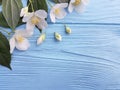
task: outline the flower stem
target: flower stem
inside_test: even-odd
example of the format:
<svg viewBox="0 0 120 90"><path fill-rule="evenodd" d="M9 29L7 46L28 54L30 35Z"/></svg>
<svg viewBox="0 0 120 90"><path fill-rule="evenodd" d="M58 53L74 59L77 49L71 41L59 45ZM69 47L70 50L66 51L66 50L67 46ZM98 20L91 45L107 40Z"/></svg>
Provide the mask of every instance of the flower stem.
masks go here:
<svg viewBox="0 0 120 90"><path fill-rule="evenodd" d="M34 13L34 10L32 0L29 0L31 5L32 10Z"/></svg>
<svg viewBox="0 0 120 90"><path fill-rule="evenodd" d="M32 4L29 2L30 3L26 6L28 7Z"/></svg>
<svg viewBox="0 0 120 90"><path fill-rule="evenodd" d="M51 1L46 0L46 1L51 8L54 6L49 2Z"/></svg>
<svg viewBox="0 0 120 90"><path fill-rule="evenodd" d="M15 31L15 29L12 29L12 33L16 32Z"/></svg>

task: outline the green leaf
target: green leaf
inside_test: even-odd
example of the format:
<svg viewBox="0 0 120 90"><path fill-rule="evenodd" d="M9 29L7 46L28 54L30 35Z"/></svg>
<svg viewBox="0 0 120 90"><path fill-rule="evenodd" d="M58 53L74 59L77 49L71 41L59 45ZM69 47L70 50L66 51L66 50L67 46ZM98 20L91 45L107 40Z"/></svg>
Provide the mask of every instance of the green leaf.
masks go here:
<svg viewBox="0 0 120 90"><path fill-rule="evenodd" d="M69 3L70 0L52 0L56 3Z"/></svg>
<svg viewBox="0 0 120 90"><path fill-rule="evenodd" d="M33 7L35 11L41 9L46 10L44 11L48 12L48 8L47 5L46 0L32 0ZM30 4L29 11L32 12L32 8ZM28 0L28 4L31 2Z"/></svg>
<svg viewBox="0 0 120 90"><path fill-rule="evenodd" d="M0 65L4 66L10 69L11 69L10 62L11 64L11 57L10 50L10 46L8 41L6 37L0 32Z"/></svg>
<svg viewBox="0 0 120 90"><path fill-rule="evenodd" d="M2 9L3 15L5 18L8 24L11 29L15 29L18 24L20 17L20 12L22 7L22 3L21 0L3 0L2 3Z"/></svg>
<svg viewBox="0 0 120 90"><path fill-rule="evenodd" d="M6 21L1 11L0 13L0 26L2 27L9 28L9 26Z"/></svg>
<svg viewBox="0 0 120 90"><path fill-rule="evenodd" d="M0 0L0 6L2 4L2 0Z"/></svg>
<svg viewBox="0 0 120 90"><path fill-rule="evenodd" d="M6 28L10 28L5 19L1 11L0 14L0 26ZM19 26L25 23L22 22L22 18L20 18L20 19L17 26Z"/></svg>

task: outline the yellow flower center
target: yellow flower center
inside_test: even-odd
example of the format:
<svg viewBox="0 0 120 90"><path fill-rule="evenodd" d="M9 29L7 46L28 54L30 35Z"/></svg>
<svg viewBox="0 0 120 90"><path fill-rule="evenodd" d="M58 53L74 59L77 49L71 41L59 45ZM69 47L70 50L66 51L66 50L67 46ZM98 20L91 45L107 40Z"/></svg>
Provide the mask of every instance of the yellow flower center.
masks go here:
<svg viewBox="0 0 120 90"><path fill-rule="evenodd" d="M32 24L36 25L40 22L40 18L36 16L33 16L31 20Z"/></svg>
<svg viewBox="0 0 120 90"><path fill-rule="evenodd" d="M79 5L81 2L81 0L74 0L76 1L72 4L75 6Z"/></svg>
<svg viewBox="0 0 120 90"><path fill-rule="evenodd" d="M24 40L25 39L21 36L17 36L16 38L17 42L22 43Z"/></svg>
<svg viewBox="0 0 120 90"><path fill-rule="evenodd" d="M56 9L55 10L55 14L59 14L60 13L60 9L58 8Z"/></svg>

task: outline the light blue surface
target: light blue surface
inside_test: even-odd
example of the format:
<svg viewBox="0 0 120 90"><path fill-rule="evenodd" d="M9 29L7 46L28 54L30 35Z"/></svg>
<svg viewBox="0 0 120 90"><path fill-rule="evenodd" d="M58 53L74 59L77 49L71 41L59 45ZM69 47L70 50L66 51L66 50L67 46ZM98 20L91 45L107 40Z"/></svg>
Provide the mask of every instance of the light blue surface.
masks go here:
<svg viewBox="0 0 120 90"><path fill-rule="evenodd" d="M47 36L46 41L42 45L38 46L36 44L36 39L38 38L39 34L37 29L35 30L35 34L29 39L31 43L31 48L27 51L23 52L16 50L13 55L13 59L11 64L13 69L12 71L0 66L0 90L120 90L120 5L120 0L92 0L87 8L86 12L81 15L75 13L69 14L66 18L62 20L58 20L56 24L51 24L49 19L49 25L46 30ZM55 42L53 34L55 32L59 32L63 37L63 42ZM72 30L72 35L67 35L64 31L64 25L61 23L66 23ZM24 25L18 28L25 28Z"/></svg>

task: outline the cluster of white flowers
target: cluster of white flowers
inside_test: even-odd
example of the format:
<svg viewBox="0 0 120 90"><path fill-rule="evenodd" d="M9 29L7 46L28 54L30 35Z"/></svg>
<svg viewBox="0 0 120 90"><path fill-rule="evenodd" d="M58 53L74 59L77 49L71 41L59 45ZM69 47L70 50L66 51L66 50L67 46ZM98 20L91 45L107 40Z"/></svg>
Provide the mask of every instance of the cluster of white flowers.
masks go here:
<svg viewBox="0 0 120 90"><path fill-rule="evenodd" d="M46 23L45 18L47 18L47 12L44 10L38 10L34 12L28 12L28 7L24 7L26 8L22 8L20 15L22 17L23 17L22 21L25 22L26 22L26 29L24 30L16 30L14 35L12 37L9 42L10 42L10 52L12 53L14 51L15 47L19 50L27 50L30 46L30 44L27 38L28 37L32 36L34 31L34 27L36 26L40 29L45 29L47 26L47 21ZM39 39L44 37L40 37L37 42L39 44L41 43L43 39L40 41L41 40Z"/></svg>
<svg viewBox="0 0 120 90"><path fill-rule="evenodd" d="M89 0L70 0L69 5L67 4L69 3L63 3L57 4L53 6L50 12L50 18L53 23L57 22L56 21L56 19L62 19L66 16L67 12L66 13L65 8L69 7L68 8L68 10L70 13L75 9L76 12L78 13L82 13L85 9L86 6L89 2Z"/></svg>
<svg viewBox="0 0 120 90"><path fill-rule="evenodd" d="M36 26L40 29L42 30L46 28L48 24L47 23L45 19L48 15L46 11L44 10L38 10L34 12L28 12L28 7L25 7L21 9L20 17L23 17L22 21L25 22L26 22L26 29L24 30L16 30L14 35L12 37L9 42L10 42L10 52L12 53L16 47L19 50L27 50L30 46L30 44L27 38L28 37L32 36L34 31L35 26ZM74 9L79 13L83 12L86 5L88 4L89 0L70 0L69 5L67 4L69 3L62 3L56 4L53 6L52 7L50 12L50 16L51 22L55 23L56 21L56 19L63 19L66 15L67 13L65 9L66 8L68 7L68 11L71 13ZM43 34L38 38L37 43L38 45L42 43L45 39L45 34ZM61 37L58 33L55 33L56 39L60 41L61 41L62 38ZM71 33L71 31L68 27L66 32L69 33Z"/></svg>

